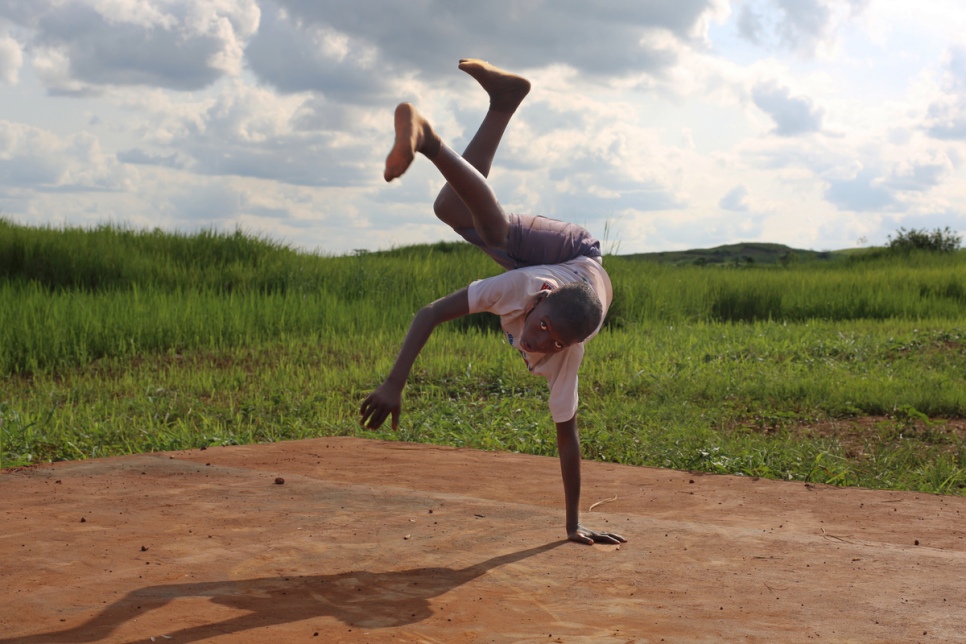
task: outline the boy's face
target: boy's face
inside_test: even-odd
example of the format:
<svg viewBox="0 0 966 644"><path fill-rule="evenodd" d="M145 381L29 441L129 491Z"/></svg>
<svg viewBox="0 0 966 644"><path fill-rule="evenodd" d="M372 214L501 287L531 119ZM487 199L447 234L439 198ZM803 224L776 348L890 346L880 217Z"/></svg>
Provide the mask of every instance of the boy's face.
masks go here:
<svg viewBox="0 0 966 644"><path fill-rule="evenodd" d="M545 293L540 293L534 299L525 317L524 328L519 341L519 347L527 352L550 354L559 352L570 346L565 330L556 325L552 312L552 306L547 302Z"/></svg>

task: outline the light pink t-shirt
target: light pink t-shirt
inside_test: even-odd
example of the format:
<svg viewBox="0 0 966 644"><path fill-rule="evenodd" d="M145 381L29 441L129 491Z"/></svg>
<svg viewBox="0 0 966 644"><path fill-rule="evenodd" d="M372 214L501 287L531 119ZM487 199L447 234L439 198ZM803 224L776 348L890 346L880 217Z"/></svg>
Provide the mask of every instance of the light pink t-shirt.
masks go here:
<svg viewBox="0 0 966 644"><path fill-rule="evenodd" d="M489 312L500 316L502 328L510 345L520 353L530 371L547 379L550 391L549 406L554 422L566 422L576 414L578 402L578 371L584 352L584 343L575 344L556 354L544 354L519 350L517 343L524 327L524 311L541 290L553 290L566 283L584 281L591 286L600 299L605 316L612 299L612 287L607 273L599 263L587 257L579 257L566 263L519 268L493 277L472 282L468 289L470 313ZM599 326L584 342L590 340L600 330Z"/></svg>

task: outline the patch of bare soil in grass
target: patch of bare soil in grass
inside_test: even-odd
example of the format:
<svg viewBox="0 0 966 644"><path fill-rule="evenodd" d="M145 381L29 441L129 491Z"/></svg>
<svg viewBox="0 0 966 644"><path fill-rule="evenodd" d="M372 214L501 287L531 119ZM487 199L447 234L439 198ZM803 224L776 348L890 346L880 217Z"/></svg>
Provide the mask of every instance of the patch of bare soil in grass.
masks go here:
<svg viewBox="0 0 966 644"><path fill-rule="evenodd" d="M916 440L925 447L940 448L951 453L959 450L956 444L966 441L966 419L921 419L899 418L887 416L864 416L844 419L832 419L806 424L799 425L788 428L792 435L804 438L823 438L834 439L842 446L844 455L848 458L860 458L868 451L869 446L899 440Z"/></svg>

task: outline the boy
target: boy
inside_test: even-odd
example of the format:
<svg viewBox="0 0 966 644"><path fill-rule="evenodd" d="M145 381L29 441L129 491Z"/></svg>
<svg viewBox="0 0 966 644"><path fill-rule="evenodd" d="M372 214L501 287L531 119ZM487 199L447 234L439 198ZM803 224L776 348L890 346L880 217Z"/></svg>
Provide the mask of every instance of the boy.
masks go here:
<svg viewBox="0 0 966 644"><path fill-rule="evenodd" d="M424 307L416 314L387 380L364 400L360 409L362 425L376 430L391 414L393 430L397 429L403 387L417 355L437 325L471 313L487 311L501 316L501 325L510 344L519 351L530 371L547 378L550 389L549 407L556 425L558 449L565 492L567 535L571 541L588 544L625 542L622 536L588 529L579 524L580 448L576 419L577 403L577 371L583 355L583 343L599 331L612 297L611 283L602 266L599 242L581 227L548 219L504 213L486 179L498 146L511 117L529 91L530 82L477 59L463 59L458 67L478 81L490 97L490 108L476 134L461 157L442 142L429 123L411 105L404 103L395 108L395 143L386 160L384 178L389 182L405 173L418 151L436 165L447 182L433 206L437 217L504 267L507 273L473 283Z"/></svg>

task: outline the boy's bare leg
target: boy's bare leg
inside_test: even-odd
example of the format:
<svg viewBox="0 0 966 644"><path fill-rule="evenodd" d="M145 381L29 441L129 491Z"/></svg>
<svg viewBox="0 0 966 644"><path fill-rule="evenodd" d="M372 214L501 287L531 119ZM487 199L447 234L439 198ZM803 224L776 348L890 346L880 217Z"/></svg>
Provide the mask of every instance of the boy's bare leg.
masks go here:
<svg viewBox="0 0 966 644"><path fill-rule="evenodd" d="M490 97L490 107L479 128L462 155L464 159L485 177L489 174L496 151L512 115L529 92L531 83L524 78L505 71L478 59L462 59L458 67L476 79ZM434 211L440 220L458 230L475 226L474 219L463 202L448 183L440 192L434 205Z"/></svg>
<svg viewBox="0 0 966 644"><path fill-rule="evenodd" d="M469 226L474 227L486 245L493 248L505 248L509 227L507 218L494 193L483 175L467 161L443 143L427 121L411 104L401 103L395 110L395 141L386 161L384 176L387 182L402 175L412 162L417 152L422 153L436 165L452 190L455 198L459 199L469 216Z"/></svg>

